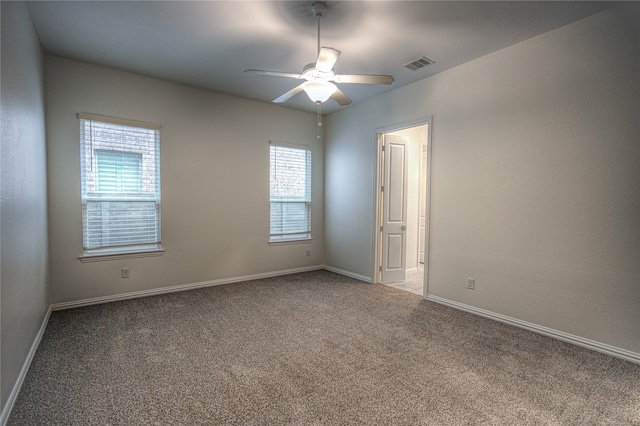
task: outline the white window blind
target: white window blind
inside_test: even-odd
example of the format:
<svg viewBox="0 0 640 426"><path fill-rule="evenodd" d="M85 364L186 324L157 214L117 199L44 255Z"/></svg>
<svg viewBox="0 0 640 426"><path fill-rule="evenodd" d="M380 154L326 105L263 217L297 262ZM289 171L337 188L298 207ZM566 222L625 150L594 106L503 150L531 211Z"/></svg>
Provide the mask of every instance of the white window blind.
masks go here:
<svg viewBox="0 0 640 426"><path fill-rule="evenodd" d="M303 146L280 144L272 142L270 146L270 242L310 239L311 235L311 149Z"/></svg>
<svg viewBox="0 0 640 426"><path fill-rule="evenodd" d="M126 120L101 121L94 116L87 118L80 115L81 167L81 182L83 213L83 243L85 254L100 254L105 253L160 249L160 190L159 129L154 125L143 127L125 124Z"/></svg>

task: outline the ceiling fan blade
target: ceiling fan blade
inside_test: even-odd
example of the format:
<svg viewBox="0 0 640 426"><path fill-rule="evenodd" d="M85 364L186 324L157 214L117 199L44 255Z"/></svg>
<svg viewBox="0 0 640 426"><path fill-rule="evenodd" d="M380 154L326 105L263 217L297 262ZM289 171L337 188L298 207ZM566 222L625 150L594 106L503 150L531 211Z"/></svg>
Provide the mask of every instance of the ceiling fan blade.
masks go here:
<svg viewBox="0 0 640 426"><path fill-rule="evenodd" d="M392 84L394 80L393 76L389 75L335 75L334 81L338 83L344 83L367 84L383 84L387 85Z"/></svg>
<svg viewBox="0 0 640 426"><path fill-rule="evenodd" d="M274 71L261 70L251 69L247 69L244 73L263 75L282 77L294 78L298 79L302 79L304 78L301 74L289 73L280 72Z"/></svg>
<svg viewBox="0 0 640 426"><path fill-rule="evenodd" d="M302 85L299 85L275 99L271 102L277 103L281 103L285 102L294 96L303 91Z"/></svg>
<svg viewBox="0 0 640 426"><path fill-rule="evenodd" d="M338 59L338 58L341 53L340 51L329 47L322 47L319 53L315 68L320 71L326 72L330 72L333 68Z"/></svg>
<svg viewBox="0 0 640 426"><path fill-rule="evenodd" d="M334 93L331 96L332 100L333 99L339 104L343 106L348 105L353 101L339 89L336 89Z"/></svg>

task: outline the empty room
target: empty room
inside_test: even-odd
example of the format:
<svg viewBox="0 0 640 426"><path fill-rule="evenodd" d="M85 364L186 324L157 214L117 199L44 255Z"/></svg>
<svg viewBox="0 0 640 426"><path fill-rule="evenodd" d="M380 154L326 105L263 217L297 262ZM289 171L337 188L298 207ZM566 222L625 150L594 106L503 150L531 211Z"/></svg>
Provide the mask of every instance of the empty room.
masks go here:
<svg viewBox="0 0 640 426"><path fill-rule="evenodd" d="M259 425L640 424L640 2L280 1L1 1L0 425L218 425Z"/></svg>

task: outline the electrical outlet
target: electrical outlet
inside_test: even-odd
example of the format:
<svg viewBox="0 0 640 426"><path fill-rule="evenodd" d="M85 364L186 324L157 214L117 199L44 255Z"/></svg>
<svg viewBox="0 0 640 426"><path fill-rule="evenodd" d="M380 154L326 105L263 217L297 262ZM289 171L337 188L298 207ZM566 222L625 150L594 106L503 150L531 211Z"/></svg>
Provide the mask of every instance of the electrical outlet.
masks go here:
<svg viewBox="0 0 640 426"><path fill-rule="evenodd" d="M307 249L306 251L306 255L308 258L311 254L311 250Z"/></svg>
<svg viewBox="0 0 640 426"><path fill-rule="evenodd" d="M467 289L469 289L473 290L475 287L475 279L473 278L467 278Z"/></svg>
<svg viewBox="0 0 640 426"><path fill-rule="evenodd" d="M121 271L121 277L124 278L129 278L129 268L122 268Z"/></svg>

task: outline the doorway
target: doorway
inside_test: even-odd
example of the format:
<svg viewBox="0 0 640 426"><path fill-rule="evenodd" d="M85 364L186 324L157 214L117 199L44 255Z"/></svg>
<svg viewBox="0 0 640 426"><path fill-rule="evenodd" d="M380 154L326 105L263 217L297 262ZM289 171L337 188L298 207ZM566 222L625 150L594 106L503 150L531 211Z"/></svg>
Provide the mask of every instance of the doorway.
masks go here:
<svg viewBox="0 0 640 426"><path fill-rule="evenodd" d="M428 262L430 177L430 139L431 118L400 126L381 129L376 131L377 176L376 183L376 202L375 206L376 222L375 234L376 248L375 252L376 260L375 282L425 296L427 292L428 276Z"/></svg>

